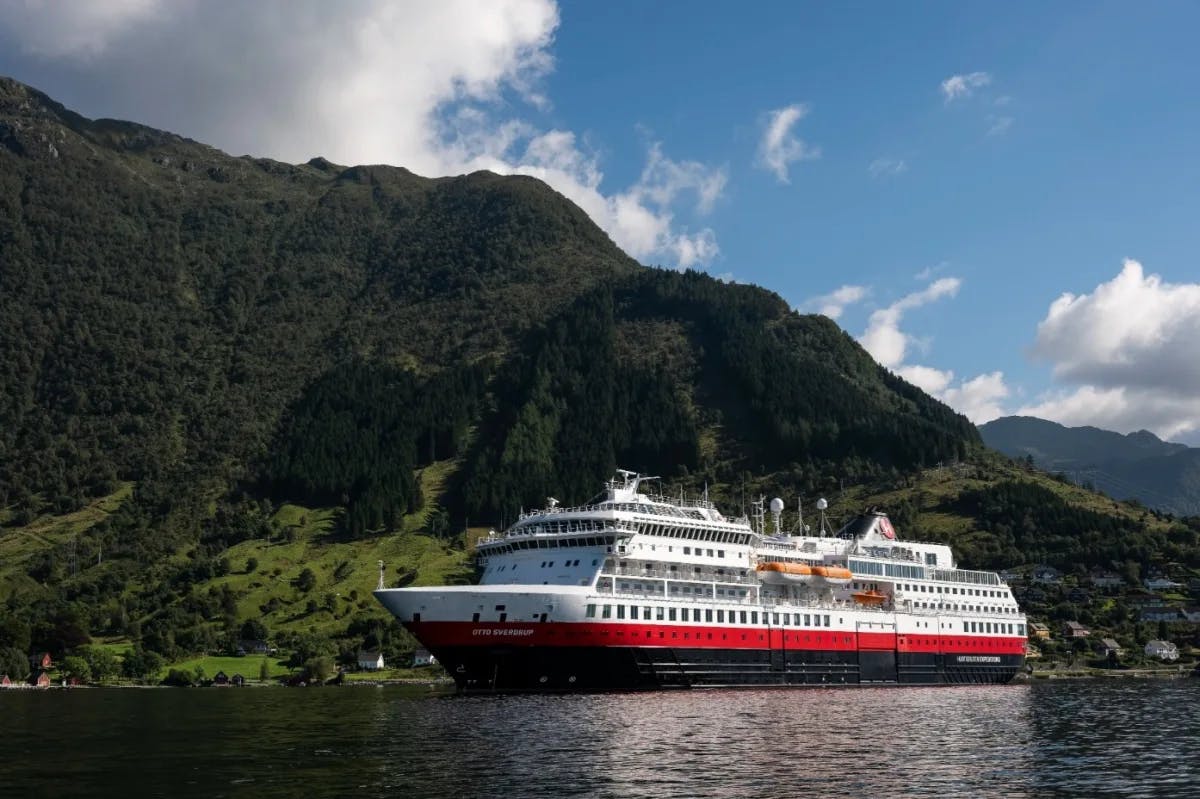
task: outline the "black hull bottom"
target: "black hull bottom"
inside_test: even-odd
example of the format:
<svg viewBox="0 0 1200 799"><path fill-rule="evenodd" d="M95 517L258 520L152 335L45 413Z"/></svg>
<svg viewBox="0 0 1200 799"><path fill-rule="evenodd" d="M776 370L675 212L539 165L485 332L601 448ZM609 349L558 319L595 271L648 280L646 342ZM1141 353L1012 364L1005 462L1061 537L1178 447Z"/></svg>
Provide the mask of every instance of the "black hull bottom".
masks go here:
<svg viewBox="0 0 1200 799"><path fill-rule="evenodd" d="M543 647L470 647L445 647L433 651L461 691L471 693L516 692L588 692L650 690L676 688L1001 684L1009 682L1021 670L1024 658L1018 655L979 656L871 651L788 652L759 650L607 647L599 648Z"/></svg>

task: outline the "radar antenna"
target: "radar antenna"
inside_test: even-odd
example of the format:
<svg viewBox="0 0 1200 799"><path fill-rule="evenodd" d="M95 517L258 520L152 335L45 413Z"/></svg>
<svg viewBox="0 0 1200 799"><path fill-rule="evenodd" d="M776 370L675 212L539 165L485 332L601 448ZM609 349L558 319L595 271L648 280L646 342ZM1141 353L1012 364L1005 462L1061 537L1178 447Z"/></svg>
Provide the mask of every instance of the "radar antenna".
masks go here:
<svg viewBox="0 0 1200 799"><path fill-rule="evenodd" d="M774 529L774 534L777 536L781 535L781 517L784 506L784 501L777 497L770 500L769 507L772 517Z"/></svg>

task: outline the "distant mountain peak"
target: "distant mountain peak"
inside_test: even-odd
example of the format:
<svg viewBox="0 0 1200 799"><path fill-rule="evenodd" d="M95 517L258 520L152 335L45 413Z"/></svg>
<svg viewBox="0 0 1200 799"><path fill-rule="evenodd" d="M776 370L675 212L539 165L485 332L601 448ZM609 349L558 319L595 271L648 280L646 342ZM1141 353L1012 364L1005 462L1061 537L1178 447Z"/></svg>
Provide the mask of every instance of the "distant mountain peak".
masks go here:
<svg viewBox="0 0 1200 799"><path fill-rule="evenodd" d="M1032 457L1040 468L1066 474L1078 483L1089 483L1118 499L1135 498L1149 506L1178 513L1200 513L1200 450L1163 440L1148 430L1122 434L1090 426L1070 427L1034 417L1012 416L995 420L978 427L985 444L1011 457Z"/></svg>

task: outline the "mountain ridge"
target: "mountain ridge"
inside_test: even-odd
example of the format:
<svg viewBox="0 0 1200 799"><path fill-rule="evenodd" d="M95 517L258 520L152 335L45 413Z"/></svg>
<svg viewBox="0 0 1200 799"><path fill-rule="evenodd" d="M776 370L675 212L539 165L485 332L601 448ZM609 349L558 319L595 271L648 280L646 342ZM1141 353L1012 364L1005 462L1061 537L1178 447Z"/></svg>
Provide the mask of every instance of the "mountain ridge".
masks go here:
<svg viewBox="0 0 1200 799"><path fill-rule="evenodd" d="M1034 417L1004 417L978 426L985 444L1012 457L1032 457L1036 465L1046 470L1065 473L1076 482L1090 484L1112 496L1137 499L1154 508L1181 515L1200 514L1200 449L1162 440L1148 431L1142 430L1124 435L1090 426L1071 428Z"/></svg>

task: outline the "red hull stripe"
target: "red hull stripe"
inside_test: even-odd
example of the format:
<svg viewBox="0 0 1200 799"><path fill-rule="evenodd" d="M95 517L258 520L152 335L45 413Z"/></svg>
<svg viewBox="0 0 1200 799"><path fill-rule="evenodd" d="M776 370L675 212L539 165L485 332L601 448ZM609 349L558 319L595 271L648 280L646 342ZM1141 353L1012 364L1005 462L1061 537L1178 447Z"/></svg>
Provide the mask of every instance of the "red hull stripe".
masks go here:
<svg viewBox="0 0 1200 799"><path fill-rule="evenodd" d="M841 631L829 629L807 629L732 627L595 622L534 622L488 623L423 621L404 625L427 647L512 645L526 647L626 647L630 646L735 649L772 649L838 651L879 650L918 653L1024 654L1026 638L993 636L968 636Z"/></svg>

